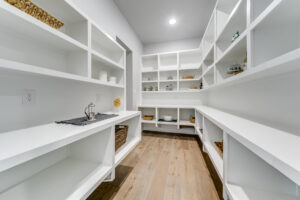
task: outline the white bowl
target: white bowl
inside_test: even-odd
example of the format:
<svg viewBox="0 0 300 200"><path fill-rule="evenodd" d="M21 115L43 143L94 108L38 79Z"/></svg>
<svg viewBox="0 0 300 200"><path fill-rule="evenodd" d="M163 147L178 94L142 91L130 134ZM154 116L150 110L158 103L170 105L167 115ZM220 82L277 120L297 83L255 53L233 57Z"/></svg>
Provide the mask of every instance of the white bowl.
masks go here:
<svg viewBox="0 0 300 200"><path fill-rule="evenodd" d="M172 116L165 116L162 118L166 121L172 121Z"/></svg>

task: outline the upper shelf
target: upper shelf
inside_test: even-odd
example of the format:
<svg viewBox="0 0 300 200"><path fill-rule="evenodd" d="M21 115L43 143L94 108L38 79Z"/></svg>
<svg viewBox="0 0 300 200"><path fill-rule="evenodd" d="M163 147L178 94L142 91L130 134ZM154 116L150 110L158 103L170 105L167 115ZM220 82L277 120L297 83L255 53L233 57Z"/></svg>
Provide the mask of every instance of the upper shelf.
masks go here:
<svg viewBox="0 0 300 200"><path fill-rule="evenodd" d="M102 32L96 25L92 24L92 49L100 54L104 55L106 57L111 60L118 65L124 67L125 63L124 62L125 52L123 48L118 44L108 35Z"/></svg>
<svg viewBox="0 0 300 200"><path fill-rule="evenodd" d="M4 31L7 33L25 40L30 40L33 42L46 44L62 50L69 51L76 51L79 49L87 50L88 49L86 45L84 45L76 40L60 31L53 28L43 23L24 12L23 12L9 4L3 1L0 1L0 24L2 28L1 32Z"/></svg>
<svg viewBox="0 0 300 200"><path fill-rule="evenodd" d="M276 129L230 114L208 107L204 106L200 106L195 108L207 118L213 122L234 138L244 145L286 176L300 186L300 162L298 158L300 154L300 137L287 132ZM281 145L284 140L285 145ZM292 147L294 148L286 148L286 146Z"/></svg>

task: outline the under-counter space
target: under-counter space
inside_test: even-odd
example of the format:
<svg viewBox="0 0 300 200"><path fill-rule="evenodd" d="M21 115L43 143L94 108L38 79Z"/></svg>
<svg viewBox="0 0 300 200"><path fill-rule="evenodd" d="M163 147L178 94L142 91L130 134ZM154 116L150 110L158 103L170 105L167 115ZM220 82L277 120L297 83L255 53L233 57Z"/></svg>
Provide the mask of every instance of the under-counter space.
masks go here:
<svg viewBox="0 0 300 200"><path fill-rule="evenodd" d="M53 123L36 127L0 134L0 179L5 181L0 181L0 199L27 199L25 200L54 199L60 200L67 199L84 199L102 182L106 179L113 179L115 167L126 157L141 140L140 112L136 111L124 111L117 114L119 116L84 126L80 126L60 124ZM126 142L120 149L115 152L115 124L128 125L128 132Z"/></svg>

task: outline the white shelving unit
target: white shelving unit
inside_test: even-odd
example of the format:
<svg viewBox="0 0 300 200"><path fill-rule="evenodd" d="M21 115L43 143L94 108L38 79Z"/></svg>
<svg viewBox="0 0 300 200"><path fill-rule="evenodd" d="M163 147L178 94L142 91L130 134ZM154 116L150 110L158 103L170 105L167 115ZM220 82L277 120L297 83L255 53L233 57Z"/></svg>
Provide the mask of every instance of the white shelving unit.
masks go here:
<svg viewBox="0 0 300 200"><path fill-rule="evenodd" d="M136 111L127 111L119 114L119 116L89 125L83 126L74 126L58 124L49 124L40 126L1 134L0 175L1 179L0 190L0 199L22 199L26 200L51 199L55 198L59 200L68 199L86 199L94 189L112 173L113 175L115 168L138 143L141 139L140 113ZM129 125L127 141L116 153L115 151L115 124Z"/></svg>
<svg viewBox="0 0 300 200"><path fill-rule="evenodd" d="M170 132L188 134L195 134L195 124L189 121L190 117L195 117L195 111L193 107L194 106L184 106L180 105L170 106L165 106L145 105L143 106L139 106L139 110L141 111L142 115L142 117L146 115L150 115L154 116L154 120L142 120L143 128L143 130L153 130L165 132ZM177 121L171 122L159 121L159 119L163 119L164 115L172 116L172 119Z"/></svg>
<svg viewBox="0 0 300 200"><path fill-rule="evenodd" d="M76 126L57 124L53 123L0 134L0 199L22 199L27 200L54 199L61 200L86 199L91 192L108 177L113 178L115 168L141 140L141 130L140 113L135 111L125 111L125 106L120 110L119 116L89 125L83 126ZM0 23L1 27L0 40L0 72L9 71L13 73L32 75L32 77L43 76L81 82L103 87L108 87L112 93L122 98L126 105L125 78L125 49L119 45L116 41L103 31L77 7L69 0L34 0L34 2L64 23L63 27L57 30L47 25L24 12L1 0L0 5ZM124 124L129 126L127 142L115 153L115 128L116 124ZM99 80L100 71L107 73L109 77L116 77L117 81Z"/></svg>
<svg viewBox="0 0 300 200"><path fill-rule="evenodd" d="M7 70L35 75L39 75L84 82L92 84L95 84L124 90L124 78L125 50L111 38L101 30L77 8L71 2L56 0L52 1L36 0L37 4L64 22L64 26L57 30L41 22L33 17L9 4L3 0L0 0L0 22L1 28L0 38L1 46L0 51L1 55L0 60L0 70ZM100 78L96 71L99 66L104 67L109 71L115 69L119 82L115 84L107 81L94 80ZM125 91L120 91L123 95Z"/></svg>
<svg viewBox="0 0 300 200"><path fill-rule="evenodd" d="M153 54L149 55L145 55L141 57L142 73L142 94L151 93L172 93L176 92L180 93L189 92L200 92L200 86L202 74L201 62L202 58L202 51L198 49L193 50L189 50L173 52ZM184 76L194 76L194 79L183 79ZM197 89L189 89L192 87L197 87ZM172 90L167 89L167 87L172 88ZM148 88L152 88L151 92Z"/></svg>
<svg viewBox="0 0 300 200"><path fill-rule="evenodd" d="M300 181L300 165L298 157L299 152L299 148L286 148L286 145L282 145L282 141L291 146L297 147L300 143L300 139L296 135L276 129L236 116L205 106L196 106L196 119L201 121L195 123L197 124L203 123L204 136L200 138L204 145L205 149L212 161L223 183L226 194L225 199L238 200L293 199L300 199L299 189ZM217 141L224 140L224 153L223 159L211 143Z"/></svg>
<svg viewBox="0 0 300 200"><path fill-rule="evenodd" d="M183 97L187 95L186 90L192 83L202 83L204 88L198 91L198 95L205 95L214 90L240 84L246 82L274 76L300 69L299 28L296 24L300 22L300 1L296 0L285 1L281 0L218 0L198 49L192 50L166 53L169 59L173 54L172 65L178 63L178 69L168 68L165 60L162 67L159 59L156 71L159 77L161 68L165 72L164 76L178 72L177 91L168 92L159 90L151 93L142 91L142 95L147 103L142 103L141 107L150 107L154 108L165 107L176 110L179 121L177 128L182 124L188 124L181 116L182 109L190 109L183 104ZM293 200L300 199L300 164L298 159L300 152L300 140L298 136L245 119L205 106L194 106L196 121L194 125L196 133L203 142L204 150L209 156L223 183L225 200L265 200L282 199ZM173 103L173 98L178 98L181 105L165 106L168 102L163 98L164 94L170 95L169 104ZM227 69L235 65L243 67L243 71L234 75ZM198 75L192 80L182 80L182 75L189 72ZM219 152L214 143L223 141L224 153ZM158 92L157 100L152 96ZM146 105L154 101L157 105ZM238 38L232 38L238 32ZM142 126L148 128L148 124ZM176 63L176 52L178 61Z"/></svg>

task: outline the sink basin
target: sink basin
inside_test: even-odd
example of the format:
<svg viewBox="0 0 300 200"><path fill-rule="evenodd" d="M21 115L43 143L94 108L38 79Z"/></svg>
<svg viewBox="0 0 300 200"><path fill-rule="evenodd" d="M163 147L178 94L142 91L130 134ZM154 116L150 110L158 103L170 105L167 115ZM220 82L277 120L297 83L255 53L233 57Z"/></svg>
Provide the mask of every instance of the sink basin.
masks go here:
<svg viewBox="0 0 300 200"><path fill-rule="evenodd" d="M73 125L82 126L98 122L104 120L108 119L119 116L115 114L107 114L97 113L95 117L95 120L88 120L88 118L86 117L77 118L68 120L60 121L55 122L58 124L69 124Z"/></svg>

